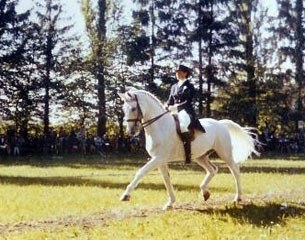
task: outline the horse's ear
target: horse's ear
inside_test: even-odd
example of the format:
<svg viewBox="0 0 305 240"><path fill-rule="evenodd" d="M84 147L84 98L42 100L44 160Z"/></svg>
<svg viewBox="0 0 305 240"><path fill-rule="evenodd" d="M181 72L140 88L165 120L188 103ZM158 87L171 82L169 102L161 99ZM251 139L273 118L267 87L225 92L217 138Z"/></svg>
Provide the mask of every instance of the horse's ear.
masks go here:
<svg viewBox="0 0 305 240"><path fill-rule="evenodd" d="M124 101L126 100L126 97L124 93L118 93L119 97Z"/></svg>
<svg viewBox="0 0 305 240"><path fill-rule="evenodd" d="M126 101L130 101L134 100L134 94L131 92L129 91L125 93L125 99Z"/></svg>
<svg viewBox="0 0 305 240"><path fill-rule="evenodd" d="M134 93L133 92L137 91L139 90L134 87L128 87L128 92Z"/></svg>
<svg viewBox="0 0 305 240"><path fill-rule="evenodd" d="M118 93L119 97L124 101L130 101L134 100L134 94L128 91L129 92L122 93Z"/></svg>

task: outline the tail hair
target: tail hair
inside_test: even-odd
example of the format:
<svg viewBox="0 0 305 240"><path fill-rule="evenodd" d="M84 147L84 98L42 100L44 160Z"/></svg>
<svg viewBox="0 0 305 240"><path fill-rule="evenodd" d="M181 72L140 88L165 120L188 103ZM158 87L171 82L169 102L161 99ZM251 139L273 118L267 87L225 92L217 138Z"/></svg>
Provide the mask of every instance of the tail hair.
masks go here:
<svg viewBox="0 0 305 240"><path fill-rule="evenodd" d="M232 145L232 152L234 160L237 163L241 163L245 161L250 157L251 158L253 153L254 154L260 157L260 152L256 150L258 146L260 146L261 145L258 139L258 135L254 132L256 132L256 128L248 127L242 127L236 123L230 120L220 120L221 123L226 126L226 127L229 131L231 139Z"/></svg>

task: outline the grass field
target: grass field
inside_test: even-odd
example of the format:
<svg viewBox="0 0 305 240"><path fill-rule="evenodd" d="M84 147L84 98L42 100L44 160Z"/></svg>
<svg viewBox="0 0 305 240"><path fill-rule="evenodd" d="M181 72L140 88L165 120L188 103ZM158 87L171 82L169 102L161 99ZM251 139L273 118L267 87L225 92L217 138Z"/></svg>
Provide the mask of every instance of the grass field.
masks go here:
<svg viewBox="0 0 305 240"><path fill-rule="evenodd" d="M37 158L0 159L0 239L190 239L282 239L301 240L305 239L305 157L265 158L247 161L241 168L241 178L244 191L244 201L240 206L232 203L235 192L233 178L223 163L217 160L213 161L220 167L219 173L215 176L210 185L211 198L205 203L199 196L199 185L204 176L204 171L195 164L186 167L182 164L170 164L171 177L175 188L177 202L173 210L167 211L160 210L167 199L165 188L157 170L145 177L133 194L130 202L120 202L119 198L136 171L144 162L141 158L129 156L111 156L106 159L76 157L70 158Z"/></svg>

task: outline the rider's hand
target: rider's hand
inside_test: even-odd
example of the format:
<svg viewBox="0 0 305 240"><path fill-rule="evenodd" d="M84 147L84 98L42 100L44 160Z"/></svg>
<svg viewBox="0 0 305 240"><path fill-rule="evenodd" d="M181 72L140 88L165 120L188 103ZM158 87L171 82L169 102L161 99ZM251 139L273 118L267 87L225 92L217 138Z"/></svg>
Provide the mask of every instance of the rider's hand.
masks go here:
<svg viewBox="0 0 305 240"><path fill-rule="evenodd" d="M178 110L178 109L177 105L172 105L168 106L169 111L173 112L177 112Z"/></svg>

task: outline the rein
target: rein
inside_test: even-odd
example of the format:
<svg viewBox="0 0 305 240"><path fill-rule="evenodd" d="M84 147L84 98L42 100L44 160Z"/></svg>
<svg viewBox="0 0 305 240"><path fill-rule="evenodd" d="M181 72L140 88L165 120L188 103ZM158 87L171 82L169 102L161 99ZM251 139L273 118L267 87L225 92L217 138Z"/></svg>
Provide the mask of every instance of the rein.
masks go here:
<svg viewBox="0 0 305 240"><path fill-rule="evenodd" d="M169 110L166 111L159 115L143 123L142 122L142 127L145 128L150 125L156 121L169 112Z"/></svg>
<svg viewBox="0 0 305 240"><path fill-rule="evenodd" d="M128 119L125 121L130 122L135 122L136 125L139 121L141 124L143 129L147 127L162 117L166 114L169 113L169 110L167 110L164 112L151 119L150 119L145 122L141 122L142 118L143 118L143 114L139 104L137 96L135 94L135 100L137 104L138 115L137 118L132 119Z"/></svg>

